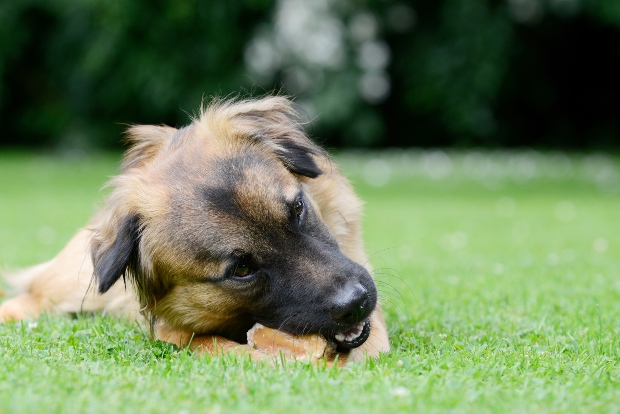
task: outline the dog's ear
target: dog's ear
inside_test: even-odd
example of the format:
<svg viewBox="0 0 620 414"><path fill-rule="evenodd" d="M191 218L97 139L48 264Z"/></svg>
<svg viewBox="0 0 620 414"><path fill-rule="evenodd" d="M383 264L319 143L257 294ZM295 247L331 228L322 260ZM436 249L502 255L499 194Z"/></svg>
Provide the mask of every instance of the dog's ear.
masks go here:
<svg viewBox="0 0 620 414"><path fill-rule="evenodd" d="M294 107L293 102L285 97L277 96L231 103L225 108L229 113L242 133L266 143L271 147L289 171L296 174L311 178L315 178L323 172L317 164L317 158L326 156L325 152L308 138L304 130L304 123L299 113Z"/></svg>
<svg viewBox="0 0 620 414"><path fill-rule="evenodd" d="M137 283L135 272L139 270L139 247L141 234L140 221L138 215L134 213L140 203L138 195L144 186L140 178L145 170L174 139L178 129L165 126L143 125L129 127L126 133L126 140L130 147L125 153L121 167L121 174L113 178L106 186L116 188L109 197L103 210L93 223L94 233L90 248L94 269L94 276L100 295L106 292L122 277L131 276L133 282Z"/></svg>
<svg viewBox="0 0 620 414"><path fill-rule="evenodd" d="M317 166L315 159L311 155L320 155L314 148L304 145L293 140L287 140L280 139L274 140L280 148L276 149L276 153L288 170L293 173L311 178L316 178L324 172Z"/></svg>
<svg viewBox="0 0 620 414"><path fill-rule="evenodd" d="M102 294L108 291L121 276L125 277L128 271L132 269L136 269L138 262L140 234L140 227L138 218L131 215L116 221L116 229L107 229L117 231L111 231L113 240L107 240L101 231L96 234L91 245L92 258L94 266L94 275L98 285L98 292Z"/></svg>
<svg viewBox="0 0 620 414"><path fill-rule="evenodd" d="M163 125L159 126L153 125L135 125L128 128L125 133L127 143L129 147L124 156L120 171L124 172L130 169L142 167L157 156L164 147L172 138L177 131L177 129Z"/></svg>

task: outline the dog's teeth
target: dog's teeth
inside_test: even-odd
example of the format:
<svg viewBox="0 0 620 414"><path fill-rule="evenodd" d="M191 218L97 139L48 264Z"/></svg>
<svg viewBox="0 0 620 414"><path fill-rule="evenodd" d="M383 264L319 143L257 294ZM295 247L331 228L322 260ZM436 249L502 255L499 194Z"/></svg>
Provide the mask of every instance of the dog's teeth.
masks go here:
<svg viewBox="0 0 620 414"><path fill-rule="evenodd" d="M347 340L350 341L351 341L359 337L361 333L361 331L357 331L353 332L348 335L347 336Z"/></svg>
<svg viewBox="0 0 620 414"><path fill-rule="evenodd" d="M356 339L362 334L365 323L366 322L360 322L355 328L350 331L346 333L339 333L335 335L335 339L340 342L345 341L350 342Z"/></svg>

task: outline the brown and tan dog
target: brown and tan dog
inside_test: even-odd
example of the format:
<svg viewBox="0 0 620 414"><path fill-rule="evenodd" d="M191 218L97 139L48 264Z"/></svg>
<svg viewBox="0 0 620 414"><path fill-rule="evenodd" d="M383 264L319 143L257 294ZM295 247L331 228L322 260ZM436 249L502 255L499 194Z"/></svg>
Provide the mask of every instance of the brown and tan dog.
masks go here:
<svg viewBox="0 0 620 414"><path fill-rule="evenodd" d="M99 214L51 261L25 270L14 278L23 288L22 294L4 302L0 308L0 322L35 317L46 311L72 313L98 311L135 318L146 318L156 338L183 346L189 343L211 353L215 342L220 350L249 352L254 358L262 356L246 344L246 334L255 323L297 335L319 333L345 352L350 352L349 362L390 350L387 333L361 237L361 204L349 184L323 150L310 141L290 101L282 97L269 97L257 100L219 101L212 103L188 126L179 130L165 126L132 126L127 133L132 146L125 155L120 174L109 183L113 190ZM97 292L90 288L93 274Z"/></svg>

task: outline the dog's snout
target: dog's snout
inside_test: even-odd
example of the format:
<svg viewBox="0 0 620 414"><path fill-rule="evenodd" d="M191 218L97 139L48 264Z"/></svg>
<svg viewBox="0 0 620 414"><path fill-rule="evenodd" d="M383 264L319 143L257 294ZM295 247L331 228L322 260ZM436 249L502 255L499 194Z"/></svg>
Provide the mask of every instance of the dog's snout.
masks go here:
<svg viewBox="0 0 620 414"><path fill-rule="evenodd" d="M363 321L368 316L370 305L370 300L368 292L361 284L357 284L334 305L331 310L331 315L333 320L339 323L350 324Z"/></svg>

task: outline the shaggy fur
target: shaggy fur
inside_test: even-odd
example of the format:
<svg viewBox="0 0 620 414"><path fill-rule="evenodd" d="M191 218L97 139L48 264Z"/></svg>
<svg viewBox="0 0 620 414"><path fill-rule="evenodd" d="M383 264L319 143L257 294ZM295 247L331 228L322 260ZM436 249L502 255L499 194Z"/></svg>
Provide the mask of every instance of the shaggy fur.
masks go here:
<svg viewBox="0 0 620 414"><path fill-rule="evenodd" d="M329 337L366 317L370 322L370 336L362 345L352 350L348 360L355 361L389 351L388 337L361 237L361 203L329 157L306 136L300 119L289 100L282 97L269 97L257 100L217 101L202 110L189 126L179 129L162 126L133 126L127 132L131 146L124 158L120 173L108 183L113 189L103 208L52 261L22 271L17 279L24 291L0 306L0 321L34 318L43 313L99 311L148 321L156 338L182 345L189 344L206 352L213 352L214 337L222 351L244 351L255 357L261 357L244 343L245 333L256 322L296 334L318 332Z"/></svg>

